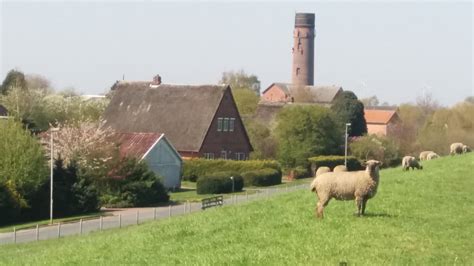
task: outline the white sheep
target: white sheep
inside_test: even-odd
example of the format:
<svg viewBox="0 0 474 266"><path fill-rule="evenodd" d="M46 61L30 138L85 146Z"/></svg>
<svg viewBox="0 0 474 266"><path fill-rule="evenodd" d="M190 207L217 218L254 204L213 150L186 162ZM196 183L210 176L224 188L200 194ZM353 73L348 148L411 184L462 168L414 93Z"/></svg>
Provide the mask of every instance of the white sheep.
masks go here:
<svg viewBox="0 0 474 266"><path fill-rule="evenodd" d="M319 199L316 208L316 216L323 219L323 214L324 208L332 198L339 200L355 200L357 207L357 215L359 216L365 213L366 204L369 199L375 196L379 182L379 168L382 164L381 162L374 160L370 160L365 163L366 169L362 171L346 172L331 172L322 174L314 179L311 185L311 191L315 191Z"/></svg>
<svg viewBox="0 0 474 266"><path fill-rule="evenodd" d="M420 161L427 160L428 153L429 154L434 152L432 151L422 151L419 156L419 159Z"/></svg>
<svg viewBox="0 0 474 266"><path fill-rule="evenodd" d="M440 157L437 153L433 152L429 153L427 156L427 160L431 160L436 159Z"/></svg>
<svg viewBox="0 0 474 266"><path fill-rule="evenodd" d="M461 143L452 143L450 146L450 153L451 155L460 154L463 152L463 145L465 144Z"/></svg>
<svg viewBox="0 0 474 266"><path fill-rule="evenodd" d="M423 169L423 168L416 159L415 157L411 156L404 156L402 160L402 169L405 170L405 171L410 169L411 167L413 171L414 169L415 168L419 169Z"/></svg>
<svg viewBox="0 0 474 266"><path fill-rule="evenodd" d="M333 172L346 172L348 171L346 166L344 165L336 165L338 166L334 167Z"/></svg>
<svg viewBox="0 0 474 266"><path fill-rule="evenodd" d="M325 166L321 166L323 167L319 167L316 172L315 174L315 178L316 177L324 173L331 172L330 168Z"/></svg>

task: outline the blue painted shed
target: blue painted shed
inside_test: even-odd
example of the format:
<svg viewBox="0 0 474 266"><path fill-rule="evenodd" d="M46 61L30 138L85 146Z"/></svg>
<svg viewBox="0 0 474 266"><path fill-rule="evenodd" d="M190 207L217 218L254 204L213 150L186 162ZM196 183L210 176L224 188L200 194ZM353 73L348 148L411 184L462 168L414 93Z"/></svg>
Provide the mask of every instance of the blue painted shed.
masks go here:
<svg viewBox="0 0 474 266"><path fill-rule="evenodd" d="M181 184L182 162L182 158L168 139L161 133L118 133L118 139L120 146L120 155L124 157L134 157L145 161L153 172L163 178L163 183L166 188L171 189L180 188Z"/></svg>

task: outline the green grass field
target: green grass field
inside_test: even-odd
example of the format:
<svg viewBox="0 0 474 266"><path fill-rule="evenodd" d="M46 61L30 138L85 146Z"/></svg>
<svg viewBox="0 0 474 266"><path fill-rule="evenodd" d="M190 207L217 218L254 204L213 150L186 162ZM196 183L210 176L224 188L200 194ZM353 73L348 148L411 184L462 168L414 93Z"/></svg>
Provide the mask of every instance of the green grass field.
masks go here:
<svg viewBox="0 0 474 266"><path fill-rule="evenodd" d="M314 219L315 196L308 189L236 206L227 206L185 216L175 217L169 220L152 222L119 230L111 230L80 237L73 237L41 242L0 247L0 264L152 264L225 265L232 264L246 265L250 264L269 265L308 265L321 264L336 265L344 261L349 265L379 265L383 264L420 265L474 265L474 153L467 155L443 158L424 163L424 170L404 172L399 168L383 170L378 194L367 203L367 217L358 218L352 215L355 209L354 202L331 201L325 211L324 221Z"/></svg>

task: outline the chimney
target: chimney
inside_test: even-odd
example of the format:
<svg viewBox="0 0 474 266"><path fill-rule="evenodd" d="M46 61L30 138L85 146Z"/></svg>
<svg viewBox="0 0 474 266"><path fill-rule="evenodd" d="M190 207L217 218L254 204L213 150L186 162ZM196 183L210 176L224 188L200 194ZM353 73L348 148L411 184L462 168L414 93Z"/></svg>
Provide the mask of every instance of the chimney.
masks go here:
<svg viewBox="0 0 474 266"><path fill-rule="evenodd" d="M153 80L152 85L160 85L161 83L161 76L157 74L157 75L153 77Z"/></svg>

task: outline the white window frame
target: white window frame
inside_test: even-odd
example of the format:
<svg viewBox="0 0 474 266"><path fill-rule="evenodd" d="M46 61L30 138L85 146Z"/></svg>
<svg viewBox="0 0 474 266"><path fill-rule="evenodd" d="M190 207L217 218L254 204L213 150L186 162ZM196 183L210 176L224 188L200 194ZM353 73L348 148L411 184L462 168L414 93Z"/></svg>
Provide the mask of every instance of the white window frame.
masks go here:
<svg viewBox="0 0 474 266"><path fill-rule="evenodd" d="M217 131L220 132L222 131L223 125L223 118L221 117L220 116L217 120Z"/></svg>
<svg viewBox="0 0 474 266"><path fill-rule="evenodd" d="M227 160L227 151L223 150L221 152L221 159Z"/></svg>
<svg viewBox="0 0 474 266"><path fill-rule="evenodd" d="M235 118L230 118L229 123L229 132L234 132L235 122Z"/></svg>
<svg viewBox="0 0 474 266"><path fill-rule="evenodd" d="M224 117L223 122L223 132L228 132L229 130L229 121L230 121L228 117Z"/></svg>

